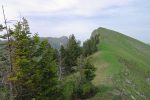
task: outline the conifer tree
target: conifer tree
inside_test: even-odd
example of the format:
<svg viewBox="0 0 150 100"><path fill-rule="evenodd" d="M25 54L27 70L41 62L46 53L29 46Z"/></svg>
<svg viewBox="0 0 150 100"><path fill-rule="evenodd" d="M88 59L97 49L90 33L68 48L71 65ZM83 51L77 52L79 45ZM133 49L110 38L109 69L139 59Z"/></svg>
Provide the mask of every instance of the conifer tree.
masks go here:
<svg viewBox="0 0 150 100"><path fill-rule="evenodd" d="M86 57L92 54L98 50L97 47L98 42L99 44L99 34L92 36L91 38L83 43L83 55Z"/></svg>
<svg viewBox="0 0 150 100"><path fill-rule="evenodd" d="M31 96L31 88L32 90L31 85L32 83L30 78L32 66L31 59L32 50L31 48L32 44L31 46L32 41L31 43L31 38L28 25L27 20L23 18L22 21L23 22L18 22L15 26L15 28L13 32L13 63L13 72L9 79L13 81L14 81L15 87L16 85L15 89L17 93L16 93L17 95L16 96L20 98L24 98L24 96L29 97Z"/></svg>
<svg viewBox="0 0 150 100"><path fill-rule="evenodd" d="M44 51L42 53L41 58L37 66L38 66L36 76L37 74L37 84L36 82L37 93L36 93L38 98L40 99L49 100L57 98L57 86L56 88L57 84L58 77L57 74L57 66L54 56L54 50L53 50L48 42L49 41L44 40L46 41L41 42L40 49L41 47Z"/></svg>
<svg viewBox="0 0 150 100"><path fill-rule="evenodd" d="M14 56L13 60L14 64L13 65L14 73L10 77L11 80L15 81L17 92L17 99L21 99L26 98L30 99L35 98L47 100L51 99L53 97L52 95L56 94L57 78L58 80L57 72L56 57L55 59L54 51L51 47L47 40L45 40L41 42L40 43L39 38L36 34L32 37L30 36L30 32L27 20L23 19L23 21L22 22L18 22L16 26L15 24L15 28L13 36L14 40Z"/></svg>
<svg viewBox="0 0 150 100"><path fill-rule="evenodd" d="M69 73L73 71L73 67L77 66L77 58L80 56L81 52L81 48L79 42L76 40L74 35L71 35L69 38L69 39L66 49L66 57L65 62L66 66L65 66L67 70L68 74Z"/></svg>
<svg viewBox="0 0 150 100"><path fill-rule="evenodd" d="M87 81L92 81L94 79L95 75L95 70L96 70L94 66L87 60L86 62L85 60L85 64L84 67L85 65L84 69L85 71L84 70L85 77Z"/></svg>
<svg viewBox="0 0 150 100"><path fill-rule="evenodd" d="M63 45L61 45L60 50L59 62L60 70L61 78L62 78L66 75L67 71L66 67L67 69L66 65L67 55L66 53L67 53Z"/></svg>

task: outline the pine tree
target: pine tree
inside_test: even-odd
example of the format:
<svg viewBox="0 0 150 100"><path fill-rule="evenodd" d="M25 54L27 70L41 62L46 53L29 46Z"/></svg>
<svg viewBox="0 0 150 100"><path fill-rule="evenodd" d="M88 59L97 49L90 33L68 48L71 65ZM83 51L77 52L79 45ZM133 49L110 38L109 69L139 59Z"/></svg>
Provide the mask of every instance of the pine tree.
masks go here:
<svg viewBox="0 0 150 100"><path fill-rule="evenodd" d="M41 57L42 56L37 66L38 66L36 73L37 77L36 84L37 91L36 92L37 98L40 99L48 100L57 98L56 91L57 93L57 82L58 78L57 73L57 67L58 69L54 56L54 51L51 47L49 43L48 45L48 40L47 42L46 40L41 43L40 48L43 48L44 52L43 50Z"/></svg>
<svg viewBox="0 0 150 100"><path fill-rule="evenodd" d="M57 75L57 67L55 55L54 51L51 47L47 40L40 42L40 40L37 34L35 34L32 38L30 35L30 30L26 19L22 19L24 20L22 22L18 22L13 31L13 50L13 73L11 74L9 79L14 82L15 86L16 86L15 90L17 91L16 99L20 99L22 100L26 98L30 99L34 98L48 100L53 98L53 96L56 97L56 92L58 76Z"/></svg>
<svg viewBox="0 0 150 100"><path fill-rule="evenodd" d="M98 50L97 48L97 44L98 44L100 40L99 39L99 34L98 34L94 36L93 36L88 40L83 43L83 55L86 57L92 54Z"/></svg>
<svg viewBox="0 0 150 100"><path fill-rule="evenodd" d="M94 79L95 75L95 70L96 70L94 66L87 60L86 62L85 60L85 64L84 67L85 65L84 69L85 71L84 70L85 77L87 81L92 81Z"/></svg>
<svg viewBox="0 0 150 100"><path fill-rule="evenodd" d="M65 67L67 68L65 68L67 71L69 73L73 71L73 67L77 66L77 58L80 56L81 52L81 48L79 42L76 40L74 35L71 35L69 38L69 39L66 49L66 57L65 62L66 66Z"/></svg>
<svg viewBox="0 0 150 100"><path fill-rule="evenodd" d="M66 66L67 66L66 63L66 62L68 58L67 59L67 54L66 50L63 45L61 45L60 50L59 63L60 68L61 72L60 71L61 77L62 79L66 74L67 76L67 72L68 70Z"/></svg>
<svg viewBox="0 0 150 100"><path fill-rule="evenodd" d="M23 20L22 22L18 22L15 26L15 28L13 32L13 40L14 38L13 46L14 44L13 49L14 47L13 54L13 73L10 77L10 80L14 81L15 87L16 85L15 89L17 93L17 97L22 98L24 98L24 94L26 97L30 97L31 96L30 92L31 94L31 88L32 90L31 85L33 83L29 82L31 81L30 78L32 66L31 59L32 50L31 47L32 45L31 38L28 25L27 20L23 18L22 20Z"/></svg>
<svg viewBox="0 0 150 100"><path fill-rule="evenodd" d="M79 70L81 79L80 77L80 83L77 89L77 94L79 98L86 99L92 95L95 94L95 88L92 83L91 81L94 79L95 75L95 67L88 61L90 60L83 60L81 55L80 60L79 67L80 65Z"/></svg>

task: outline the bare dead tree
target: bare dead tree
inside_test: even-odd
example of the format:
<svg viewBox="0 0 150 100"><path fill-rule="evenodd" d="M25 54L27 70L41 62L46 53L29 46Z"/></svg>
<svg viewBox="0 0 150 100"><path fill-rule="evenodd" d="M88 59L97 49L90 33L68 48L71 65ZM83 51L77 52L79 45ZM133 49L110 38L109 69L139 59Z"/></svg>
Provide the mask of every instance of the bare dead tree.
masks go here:
<svg viewBox="0 0 150 100"><path fill-rule="evenodd" d="M83 55L80 55L79 62L79 66L80 78L80 83L83 79L83 72L84 60Z"/></svg>
<svg viewBox="0 0 150 100"><path fill-rule="evenodd" d="M59 50L59 76L58 80L62 80L62 61L61 52Z"/></svg>
<svg viewBox="0 0 150 100"><path fill-rule="evenodd" d="M9 73L7 74L11 74L13 69L12 68L12 52L11 43L9 31L7 24L7 20L5 14L4 8L2 4L2 8L4 20L6 32L6 34L8 45L8 49L7 47L8 53L8 59L9 63L8 61L9 68L7 72ZM13 95L13 86L11 81L9 81L9 92L10 90L9 100L11 100Z"/></svg>

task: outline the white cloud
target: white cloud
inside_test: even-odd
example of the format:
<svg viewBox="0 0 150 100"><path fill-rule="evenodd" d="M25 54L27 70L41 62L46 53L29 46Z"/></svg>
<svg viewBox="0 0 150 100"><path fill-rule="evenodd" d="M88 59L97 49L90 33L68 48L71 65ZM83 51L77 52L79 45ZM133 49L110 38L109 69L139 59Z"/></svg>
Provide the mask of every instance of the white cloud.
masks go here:
<svg viewBox="0 0 150 100"><path fill-rule="evenodd" d="M52 23L45 21L41 20L41 21L37 23L38 22L33 23L33 21L31 24L29 20L30 25L34 27L31 27L31 31L35 33L36 32L38 31L39 32L39 36L46 37L50 36L55 37L65 36L69 36L70 34L74 34L77 38L78 39L83 41L90 37L92 31L98 27L99 27L99 26L90 21L84 20L67 20L57 23L53 23L52 21ZM41 27L43 28L38 28Z"/></svg>
<svg viewBox="0 0 150 100"><path fill-rule="evenodd" d="M0 0L1 4L3 4L5 7L5 11L8 18L18 18L20 12L23 15L28 15L28 16L36 14L39 15L53 14L57 13L64 14L69 14L85 16L92 16L93 14L103 10L104 9L108 8L112 6L122 6L128 4L128 3L133 0ZM2 18L2 16L0 16L0 21Z"/></svg>
<svg viewBox="0 0 150 100"><path fill-rule="evenodd" d="M143 13L139 12L140 7L139 6L135 1L139 1L138 0L0 0L0 6L3 4L5 8L5 11L7 19L11 20L13 19L18 20L19 18L19 12L23 16L27 17L30 23L32 33L33 32L39 32L40 36L60 36L64 35L75 34L79 40L80 39L84 40L88 37L89 37L92 30L100 26L104 26L108 28L119 30L126 33L137 33L135 29L140 29L142 28L143 30L137 32L139 33L144 33L146 34L149 30L144 29L145 25L146 26L149 27L149 19L148 21L149 16L147 16L149 11L143 10L147 13ZM0 8L0 23L4 22L3 21L2 11ZM134 37L137 34L126 34ZM132 6L132 2L134 1L134 4L139 7ZM144 23L143 20L146 20L147 24ZM72 19L66 19L70 17L71 15ZM142 26L138 26L139 23ZM134 25L137 28L133 28ZM65 18L63 19L58 19L60 18ZM147 35L147 39L148 37L150 35ZM142 4L146 4L145 2ZM116 9L113 8L118 8ZM31 18L32 15L32 20ZM46 19L43 18L48 18Z"/></svg>

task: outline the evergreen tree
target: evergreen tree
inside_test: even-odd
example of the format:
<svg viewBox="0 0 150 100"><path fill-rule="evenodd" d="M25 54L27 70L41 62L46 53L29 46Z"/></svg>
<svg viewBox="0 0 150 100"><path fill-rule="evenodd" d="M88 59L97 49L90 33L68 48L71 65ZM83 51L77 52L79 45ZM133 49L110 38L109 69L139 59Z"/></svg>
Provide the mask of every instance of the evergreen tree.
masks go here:
<svg viewBox="0 0 150 100"><path fill-rule="evenodd" d="M58 78L57 73L57 65L55 61L54 55L54 51L51 47L49 43L48 45L48 40L47 42L46 40L42 42L40 46L41 46L41 49L42 47L44 51L41 56L42 56L37 66L38 66L36 76L37 74L36 86L37 90L36 92L38 99L42 99L47 100L56 99L57 97L57 82Z"/></svg>
<svg viewBox="0 0 150 100"><path fill-rule="evenodd" d="M83 55L86 57L92 54L98 50L97 47L98 42L99 44L99 34L98 34L94 36L93 36L88 40L83 43Z"/></svg>
<svg viewBox="0 0 150 100"><path fill-rule="evenodd" d="M95 67L88 61L90 60L84 60L84 62L81 55L80 60L79 67L80 65L79 70L81 79L80 77L80 83L77 90L77 94L79 98L84 99L88 98L93 95L95 94L95 88L91 81L94 79L95 75Z"/></svg>
<svg viewBox="0 0 150 100"><path fill-rule="evenodd" d="M22 100L29 100L33 99L42 100L52 100L61 99L60 96L61 93L59 87L63 90L61 86L67 86L68 84L74 88L73 93L77 92L76 91L80 92L72 95L77 96L76 94L77 94L82 97L86 97L92 90L92 85L91 81L93 80L95 76L94 71L95 73L95 69L94 67L89 61L84 59L84 57L86 57L97 51L97 46L96 46L99 42L99 38L97 35L93 37L92 37L83 44L83 55L85 56L82 56L82 51L80 45L80 43L76 40L74 35L70 35L68 43L66 48L65 49L62 45L59 51L53 49L47 40L40 41L40 40L37 34L33 36L30 35L30 29L27 20L23 18L21 23L20 21L16 24L14 29L9 29L8 32L10 34L5 34L1 37L5 38L9 38L9 41L5 43L7 43L7 56L3 57L4 54L0 56L0 60L4 60L10 62L5 65L10 66L12 72L8 74L8 79L13 87L11 87L13 91L16 95L15 94L15 99ZM75 83L75 81L71 82L67 82L63 84L58 84L58 79L60 80L59 82L63 83L63 81L61 80L64 76L64 74L67 75L74 71L76 71L78 65L80 76L79 83ZM1 31L5 28L1 24L0 27L0 31ZM1 52L5 53L4 51Z"/></svg>
<svg viewBox="0 0 150 100"><path fill-rule="evenodd" d="M31 59L32 52L32 48L31 50L32 45L31 38L27 21L24 17L22 22L18 22L15 26L15 28L13 32L13 40L14 38L13 47L13 73L10 77L10 80L13 80L16 87L15 89L17 93L17 97L22 98L27 97L31 97L32 93L31 92L32 90L31 85L32 87L32 82L30 78L32 70L32 68L33 64L31 63L32 57Z"/></svg>
<svg viewBox="0 0 150 100"><path fill-rule="evenodd" d="M18 22L13 32L13 37L14 41L13 43L14 47L13 54L13 73L10 77L9 79L13 81L16 87L15 89L17 92L16 98L18 99L22 99L22 100L26 98L30 99L34 98L38 98L40 99L44 98L44 100L48 100L52 98L55 93L56 96L56 89L58 76L57 75L57 69L56 60L55 56L54 51L51 47L47 40L40 42L37 34L32 37L29 35L31 34L29 28L27 21L24 18L22 22Z"/></svg>
<svg viewBox="0 0 150 100"><path fill-rule="evenodd" d="M67 68L65 68L68 73L72 72L73 71L73 67L77 66L77 58L80 56L81 52L81 48L79 42L76 40L74 35L71 35L69 38L69 39L66 49L66 57L65 62L66 66L65 67Z"/></svg>
<svg viewBox="0 0 150 100"><path fill-rule="evenodd" d="M87 81L92 81L94 79L95 75L95 70L96 70L94 66L87 60L86 62L85 60L85 64L84 67L85 65L84 69L85 71L84 70L85 77Z"/></svg>

